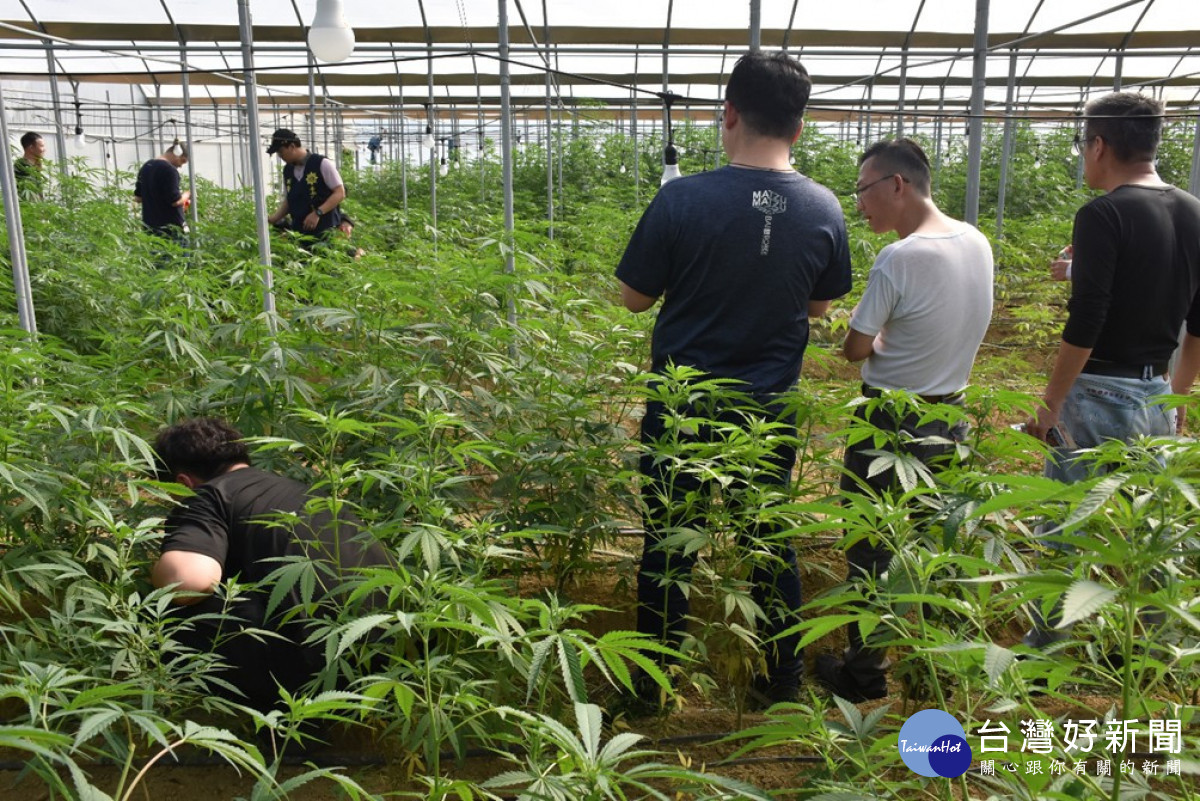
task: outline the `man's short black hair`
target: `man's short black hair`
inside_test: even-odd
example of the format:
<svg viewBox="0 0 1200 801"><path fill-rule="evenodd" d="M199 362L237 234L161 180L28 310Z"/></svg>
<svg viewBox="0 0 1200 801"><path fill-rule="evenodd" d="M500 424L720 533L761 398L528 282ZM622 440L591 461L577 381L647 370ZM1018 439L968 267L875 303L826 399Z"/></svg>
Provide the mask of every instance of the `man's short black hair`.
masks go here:
<svg viewBox="0 0 1200 801"><path fill-rule="evenodd" d="M159 474L161 480L173 481L178 474L186 472L206 481L219 476L238 463L251 464L251 456L240 432L222 419L209 417L201 417L188 420L160 430L156 436L154 448L160 461Z"/></svg>
<svg viewBox="0 0 1200 801"><path fill-rule="evenodd" d="M23 149L27 149L39 140L42 140L42 135L31 131L24 134L20 139L20 143Z"/></svg>
<svg viewBox="0 0 1200 801"><path fill-rule="evenodd" d="M858 162L860 167L869 159L875 159L874 167L884 174L900 174L922 195L928 197L930 193L931 181L930 163L922 148L913 140L906 138L879 141L869 146L860 157Z"/></svg>
<svg viewBox="0 0 1200 801"><path fill-rule="evenodd" d="M726 87L726 98L753 131L760 135L792 141L801 125L813 83L806 70L799 61L782 52L768 54L762 51L753 51L741 57L733 69Z"/></svg>
<svg viewBox="0 0 1200 801"><path fill-rule="evenodd" d="M1154 160L1161 140L1164 110L1164 105L1159 101L1134 92L1115 92L1092 101L1085 106L1086 138L1100 136L1113 151L1118 161L1125 163L1148 162Z"/></svg>

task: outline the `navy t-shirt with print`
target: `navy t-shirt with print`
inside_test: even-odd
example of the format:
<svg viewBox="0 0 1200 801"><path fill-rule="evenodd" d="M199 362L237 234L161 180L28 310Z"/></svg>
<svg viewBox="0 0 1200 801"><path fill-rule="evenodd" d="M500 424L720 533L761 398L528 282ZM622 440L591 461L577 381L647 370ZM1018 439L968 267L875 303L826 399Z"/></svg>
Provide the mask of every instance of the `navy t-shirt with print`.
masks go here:
<svg viewBox="0 0 1200 801"><path fill-rule="evenodd" d="M763 394L787 391L797 380L808 339L808 301L831 300L847 293L851 286L850 258L844 217L840 204L829 190L799 173L727 167L718 170L677 179L663 186L642 217L617 268L616 276L636 292L663 299L652 336L652 370L661 373L668 363L691 366L713 376L743 380L749 393Z"/></svg>

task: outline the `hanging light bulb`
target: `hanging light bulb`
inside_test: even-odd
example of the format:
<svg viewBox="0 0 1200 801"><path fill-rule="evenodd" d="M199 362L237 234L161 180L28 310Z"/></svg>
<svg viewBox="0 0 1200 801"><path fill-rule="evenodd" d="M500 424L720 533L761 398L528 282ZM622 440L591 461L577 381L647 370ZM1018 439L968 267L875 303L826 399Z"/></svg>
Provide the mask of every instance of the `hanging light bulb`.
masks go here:
<svg viewBox="0 0 1200 801"><path fill-rule="evenodd" d="M678 165L678 152L676 147L672 144L668 144L664 150L664 168L660 182L660 186L669 182L682 176L681 172Z"/></svg>
<svg viewBox="0 0 1200 801"><path fill-rule="evenodd" d="M447 160L445 156L442 156L440 162L439 175L444 177L449 173L449 168Z"/></svg>
<svg viewBox="0 0 1200 801"><path fill-rule="evenodd" d="M626 164L622 161L620 164L619 169L619 173L624 175L627 171Z"/></svg>
<svg viewBox="0 0 1200 801"><path fill-rule="evenodd" d="M425 128L425 132L420 144L424 150L432 150L437 146L433 134L433 130L431 125L427 124Z"/></svg>
<svg viewBox="0 0 1200 801"><path fill-rule="evenodd" d="M74 146L81 149L87 146L87 141L82 126L81 103L76 92L77 96L74 103L76 118L75 135L72 141Z"/></svg>
<svg viewBox="0 0 1200 801"><path fill-rule="evenodd" d="M340 62L345 60L352 54L355 44L355 33L346 22L343 13L343 0L317 0L317 7L312 26L308 35L308 44L313 54L319 59L325 62Z"/></svg>

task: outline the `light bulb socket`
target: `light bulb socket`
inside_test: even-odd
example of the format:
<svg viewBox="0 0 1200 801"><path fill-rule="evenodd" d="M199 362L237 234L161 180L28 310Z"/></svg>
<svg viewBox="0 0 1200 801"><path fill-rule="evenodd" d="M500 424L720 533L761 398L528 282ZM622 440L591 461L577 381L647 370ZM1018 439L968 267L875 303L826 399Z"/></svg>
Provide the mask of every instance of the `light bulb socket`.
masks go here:
<svg viewBox="0 0 1200 801"><path fill-rule="evenodd" d="M665 166L678 165L678 149L672 144L668 144L664 149L664 160L663 162Z"/></svg>

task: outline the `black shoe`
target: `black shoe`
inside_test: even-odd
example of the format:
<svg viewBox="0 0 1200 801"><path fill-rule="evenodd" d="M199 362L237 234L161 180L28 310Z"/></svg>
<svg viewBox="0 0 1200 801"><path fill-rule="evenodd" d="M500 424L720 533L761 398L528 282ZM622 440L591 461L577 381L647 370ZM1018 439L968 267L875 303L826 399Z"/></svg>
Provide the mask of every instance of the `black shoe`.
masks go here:
<svg viewBox="0 0 1200 801"><path fill-rule="evenodd" d="M825 686L838 696L853 703L885 698L888 694L886 673L881 673L867 684L861 683L847 672L845 662L830 654L821 654L817 659L815 666L816 677Z"/></svg>
<svg viewBox="0 0 1200 801"><path fill-rule="evenodd" d="M746 690L746 705L748 710L759 711L764 710L781 703L797 703L799 699L799 679L781 680L771 680L766 677L757 676Z"/></svg>

